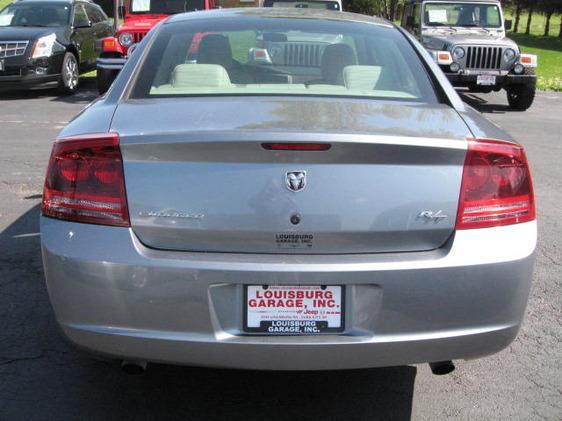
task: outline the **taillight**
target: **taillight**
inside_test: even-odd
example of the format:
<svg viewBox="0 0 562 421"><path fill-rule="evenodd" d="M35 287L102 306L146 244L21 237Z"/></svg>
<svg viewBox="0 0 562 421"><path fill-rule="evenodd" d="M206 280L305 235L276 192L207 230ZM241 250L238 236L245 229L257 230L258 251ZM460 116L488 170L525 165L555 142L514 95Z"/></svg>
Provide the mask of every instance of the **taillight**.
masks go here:
<svg viewBox="0 0 562 421"><path fill-rule="evenodd" d="M535 220L535 208L533 188L530 172L525 153L521 146L506 142L492 139L475 139L470 141L464 166L459 207L456 225L456 229L482 228L520 223Z"/></svg>
<svg viewBox="0 0 562 421"><path fill-rule="evenodd" d="M42 214L49 217L87 223L117 226L130 226L124 180L122 158L119 146L119 136L115 133L103 133L59 139L54 144L46 176L42 204Z"/></svg>

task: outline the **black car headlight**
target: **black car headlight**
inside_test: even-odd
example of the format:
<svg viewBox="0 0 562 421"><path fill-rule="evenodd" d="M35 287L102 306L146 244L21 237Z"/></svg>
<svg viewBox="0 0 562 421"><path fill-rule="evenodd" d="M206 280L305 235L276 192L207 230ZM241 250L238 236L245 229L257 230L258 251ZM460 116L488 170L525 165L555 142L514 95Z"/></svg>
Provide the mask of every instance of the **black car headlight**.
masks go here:
<svg viewBox="0 0 562 421"><path fill-rule="evenodd" d="M54 46L56 41L56 36L54 33L49 35L39 38L36 42L33 49L32 56L33 59L45 57L49 57L52 55Z"/></svg>

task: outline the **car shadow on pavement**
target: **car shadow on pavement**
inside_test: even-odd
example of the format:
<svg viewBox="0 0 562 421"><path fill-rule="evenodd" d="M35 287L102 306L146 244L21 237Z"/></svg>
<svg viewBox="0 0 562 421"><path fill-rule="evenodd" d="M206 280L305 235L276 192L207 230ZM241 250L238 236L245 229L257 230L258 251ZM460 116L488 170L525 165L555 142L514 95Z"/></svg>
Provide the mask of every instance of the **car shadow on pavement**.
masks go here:
<svg viewBox="0 0 562 421"><path fill-rule="evenodd" d="M471 93L467 91L457 91L463 101L473 107L477 110L482 113L497 113L516 112L518 111L511 110L507 104L501 104L494 102L489 102L487 98L487 94L479 94ZM497 100L496 96L491 97L495 100Z"/></svg>
<svg viewBox="0 0 562 421"><path fill-rule="evenodd" d="M48 299L42 272L39 236L39 207L38 203L0 233L0 410L3 419L101 419L264 420L304 420L315 419L338 420L410 420L416 368L408 367L326 372L268 372L180 367L154 364L142 375L129 375L120 370L118 362L98 361L68 345L59 333Z"/></svg>
<svg viewBox="0 0 562 421"><path fill-rule="evenodd" d="M24 90L4 90L0 91L0 101L4 101L28 99L37 99L48 98L52 101L68 103L89 103L98 97L95 79L91 78L87 78L81 81L80 87L76 94L72 95L60 95L56 88L32 88Z"/></svg>

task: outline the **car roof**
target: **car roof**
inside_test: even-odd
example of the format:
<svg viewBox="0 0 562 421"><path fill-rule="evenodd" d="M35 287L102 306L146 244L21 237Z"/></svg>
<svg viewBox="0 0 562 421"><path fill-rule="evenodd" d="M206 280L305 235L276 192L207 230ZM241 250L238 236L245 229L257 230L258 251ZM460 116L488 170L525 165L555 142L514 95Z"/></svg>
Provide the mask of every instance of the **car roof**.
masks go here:
<svg viewBox="0 0 562 421"><path fill-rule="evenodd" d="M195 20L202 20L212 18L256 17L273 18L300 19L306 18L307 19L328 20L344 22L356 22L373 24L390 28L394 26L392 23L382 18L354 13L315 9L287 8L241 8L223 9L185 13L173 15L165 21L171 23Z"/></svg>
<svg viewBox="0 0 562 421"><path fill-rule="evenodd" d="M420 3L423 1L439 2L452 3L499 3L502 1L500 0L405 0L406 5L407 4L412 3Z"/></svg>

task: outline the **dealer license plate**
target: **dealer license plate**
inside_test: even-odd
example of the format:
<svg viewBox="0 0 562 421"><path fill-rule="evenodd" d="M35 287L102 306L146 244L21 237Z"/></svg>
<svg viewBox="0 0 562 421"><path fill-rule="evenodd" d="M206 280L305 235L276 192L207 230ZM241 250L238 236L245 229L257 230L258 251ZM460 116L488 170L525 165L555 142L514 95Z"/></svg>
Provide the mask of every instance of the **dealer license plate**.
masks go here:
<svg viewBox="0 0 562 421"><path fill-rule="evenodd" d="M477 78L477 85L483 85L488 86L497 84L496 83L496 76L494 75L478 75Z"/></svg>
<svg viewBox="0 0 562 421"><path fill-rule="evenodd" d="M313 335L323 333L340 332L344 330L344 288L340 286L267 286L247 285L245 289L244 316L244 330L248 332L259 332L269 334Z"/></svg>

